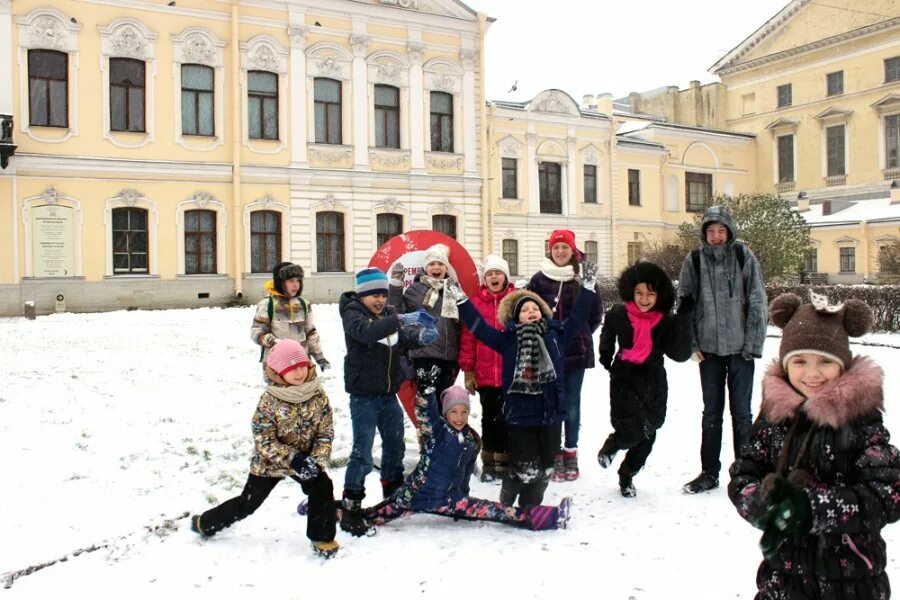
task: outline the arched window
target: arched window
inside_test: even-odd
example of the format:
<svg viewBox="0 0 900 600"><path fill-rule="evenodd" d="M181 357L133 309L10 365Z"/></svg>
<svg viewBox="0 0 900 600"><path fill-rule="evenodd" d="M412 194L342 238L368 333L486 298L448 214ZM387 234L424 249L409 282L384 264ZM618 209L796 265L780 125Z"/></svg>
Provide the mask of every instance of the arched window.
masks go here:
<svg viewBox="0 0 900 600"><path fill-rule="evenodd" d="M449 215L434 215L432 219L432 230L443 233L456 240L456 217Z"/></svg>

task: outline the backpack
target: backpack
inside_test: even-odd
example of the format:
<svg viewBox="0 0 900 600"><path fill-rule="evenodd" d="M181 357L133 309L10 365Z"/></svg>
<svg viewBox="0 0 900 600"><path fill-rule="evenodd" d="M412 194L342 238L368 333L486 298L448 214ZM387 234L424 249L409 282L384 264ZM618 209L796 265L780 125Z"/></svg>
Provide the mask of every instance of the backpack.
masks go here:
<svg viewBox="0 0 900 600"><path fill-rule="evenodd" d="M270 326L274 317L274 302L271 293L268 298L268 303L267 310ZM308 315L310 311L310 306L308 301L300 296L299 300L302 305L306 315ZM261 350L259 362L263 362L263 360L266 348L261 346Z"/></svg>

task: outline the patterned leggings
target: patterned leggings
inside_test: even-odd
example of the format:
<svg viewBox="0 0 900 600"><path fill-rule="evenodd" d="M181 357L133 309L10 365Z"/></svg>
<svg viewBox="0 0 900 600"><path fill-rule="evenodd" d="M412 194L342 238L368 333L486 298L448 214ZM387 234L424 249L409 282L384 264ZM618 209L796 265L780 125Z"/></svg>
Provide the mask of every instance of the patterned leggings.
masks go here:
<svg viewBox="0 0 900 600"><path fill-rule="evenodd" d="M366 520L373 524L380 525L403 516L412 512L423 512L451 517L458 519L477 521L490 521L522 527L531 528L531 520L529 516L529 509L517 508L510 506L506 506L498 502L471 497L465 497L452 505L447 505L425 511L414 511L399 499L388 499L364 511Z"/></svg>

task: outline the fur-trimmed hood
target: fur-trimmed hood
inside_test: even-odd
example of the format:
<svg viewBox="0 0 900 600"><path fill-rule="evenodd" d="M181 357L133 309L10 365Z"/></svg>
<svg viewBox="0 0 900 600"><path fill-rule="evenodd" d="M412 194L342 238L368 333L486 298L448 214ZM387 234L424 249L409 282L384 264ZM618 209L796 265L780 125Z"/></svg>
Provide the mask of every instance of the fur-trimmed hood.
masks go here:
<svg viewBox="0 0 900 600"><path fill-rule="evenodd" d="M876 411L883 411L883 369L868 357L856 357L836 382L821 393L805 398L790 385L786 372L777 360L768 367L763 379L761 413L770 423L777 423L792 418L802 409L813 423L837 429L841 426L858 418Z"/></svg>
<svg viewBox="0 0 900 600"><path fill-rule="evenodd" d="M509 294L502 299L499 305L497 314L499 323L505 325L509 320L517 321L516 317L513 313L514 308L520 299L527 297L535 302L539 307L544 318L548 320L552 318L553 313L549 306L540 296L533 292L526 290L518 290Z"/></svg>

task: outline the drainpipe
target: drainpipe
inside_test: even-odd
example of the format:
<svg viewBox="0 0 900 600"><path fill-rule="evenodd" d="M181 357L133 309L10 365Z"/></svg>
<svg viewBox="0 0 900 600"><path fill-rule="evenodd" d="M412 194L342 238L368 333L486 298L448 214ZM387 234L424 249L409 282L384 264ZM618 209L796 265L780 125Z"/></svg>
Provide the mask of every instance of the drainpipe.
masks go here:
<svg viewBox="0 0 900 600"><path fill-rule="evenodd" d="M232 122L232 159L233 163L232 190L233 207L231 224L233 232L234 296L238 299L242 299L242 230L241 221L242 217L241 202L241 141L242 131L240 77L240 53L238 11L238 0L233 0L231 8L231 40Z"/></svg>
<svg viewBox="0 0 900 600"><path fill-rule="evenodd" d="M488 143L488 127L485 92L485 75L486 69L485 52L486 14L479 11L478 15L479 35L479 50L480 80L478 97L480 108L481 132L481 176L482 180L481 195L481 219L482 257L492 253L492 235L493 231L492 222L492 212L490 208L489 188L488 184L489 178L490 154Z"/></svg>

